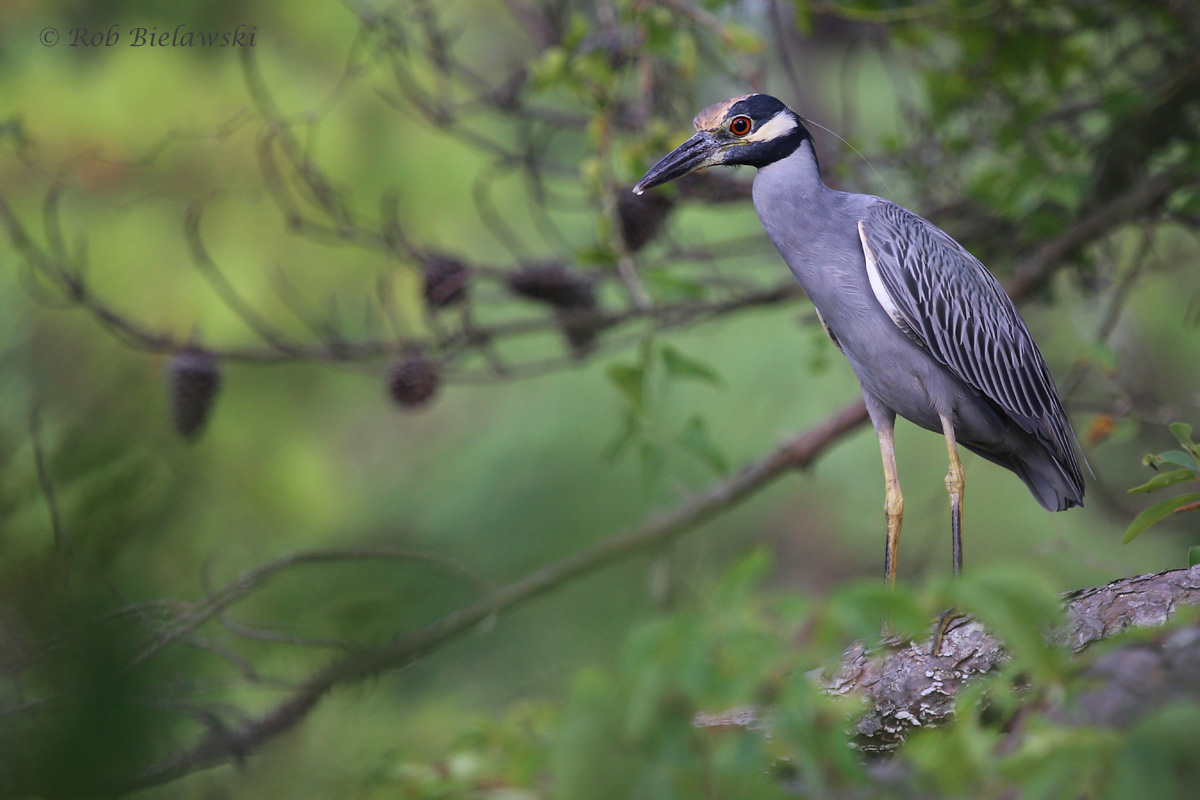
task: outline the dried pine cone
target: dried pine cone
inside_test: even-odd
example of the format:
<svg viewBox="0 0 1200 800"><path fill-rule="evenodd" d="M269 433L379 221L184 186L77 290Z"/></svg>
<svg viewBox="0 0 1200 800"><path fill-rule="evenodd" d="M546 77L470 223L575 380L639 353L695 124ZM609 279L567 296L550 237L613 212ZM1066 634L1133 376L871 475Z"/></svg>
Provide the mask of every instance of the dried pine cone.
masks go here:
<svg viewBox="0 0 1200 800"><path fill-rule="evenodd" d="M203 432L209 417L221 383L219 364L212 355L198 348L189 347L175 353L167 368L167 383L174 427L181 436L189 440L194 440Z"/></svg>
<svg viewBox="0 0 1200 800"><path fill-rule="evenodd" d="M637 252L656 238L674 206L674 202L666 193L652 192L638 196L627 190L618 194L617 208L623 239L629 252Z"/></svg>
<svg viewBox="0 0 1200 800"><path fill-rule="evenodd" d="M576 359L583 359L593 351L595 341L601 329L589 315L571 311L558 311L558 315L563 335L569 346L572 354Z"/></svg>
<svg viewBox="0 0 1200 800"><path fill-rule="evenodd" d="M518 295L563 309L591 309L597 304L593 284L587 277L560 264L551 264L526 265L510 273L507 278L508 287Z"/></svg>
<svg viewBox="0 0 1200 800"><path fill-rule="evenodd" d="M424 293L427 304L432 308L446 307L463 302L467 296L467 288L468 268L456 259L445 256L433 255L426 258L423 263L424 281Z"/></svg>
<svg viewBox="0 0 1200 800"><path fill-rule="evenodd" d="M440 372L437 364L419 356L400 359L392 367L388 378L387 387L390 395L397 404L406 408L416 408L427 404L437 392L440 382Z"/></svg>
<svg viewBox="0 0 1200 800"><path fill-rule="evenodd" d="M713 204L750 200L751 196L752 182L737 177L730 171L726 172L708 170L689 174L675 182L676 190L681 199Z"/></svg>

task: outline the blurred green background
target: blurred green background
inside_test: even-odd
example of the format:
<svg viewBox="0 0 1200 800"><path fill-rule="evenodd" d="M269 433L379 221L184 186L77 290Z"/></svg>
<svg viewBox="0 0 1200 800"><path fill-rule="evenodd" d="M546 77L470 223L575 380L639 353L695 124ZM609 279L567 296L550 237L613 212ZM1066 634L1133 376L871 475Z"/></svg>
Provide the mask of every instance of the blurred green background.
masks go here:
<svg viewBox="0 0 1200 800"><path fill-rule="evenodd" d="M295 549L385 545L428 550L500 584L677 505L722 476L674 441L690 418L702 418L712 443L734 470L841 407L858 391L852 373L799 301L729 316L655 338L704 363L720 380L655 382L643 436L664 444L662 470L650 477L635 451L605 457L623 427L624 404L609 371L639 358L636 341L532 379L471 381L472 365L452 373L431 407L410 413L389 403L383 384L391 359L266 364L228 359L209 430L193 445L173 433L163 380L168 357L125 346L84 310L55 308L12 246L2 247L0 279L3 428L0 432L0 617L11 666L36 657L36 645L67 637L31 675L17 667L4 695L10 705L67 690L95 699L72 710L10 718L11 760L3 770L34 796L73 793L90 780L136 772L149 755L188 745L210 722L195 709L209 706L230 723L271 706L281 688L247 681L239 663L277 681L298 680L337 651L210 635L209 646L177 644L137 671L122 667L145 633L119 619L126 604L194 602L248 568ZM384 61L363 56L359 16L341 4L314 0L285 4L232 2L6 3L0 40L0 116L4 117L1 193L39 242L44 194L62 176L61 216L69 247L86 247L89 287L112 308L149 328L220 349L261 344L194 268L182 227L189 205L203 203L203 240L233 287L289 338L313 339L291 305L336 317L349 337L370 336L387 327L367 313L379 275L392 276L401 296L393 310L404 333L425 332L413 264L372 249L309 240L288 230L266 190L256 153L267 124L255 111L234 49L69 47L70 28L255 28L254 58L282 113L352 207L371 216L391 191L407 236L423 246L502 271L525 259L567 258L604 274L605 222L591 181L565 182L556 216L567 246L540 237L527 185L512 177L495 183L501 214L524 250L515 256L479 212L476 183L494 159L383 97L396 91ZM333 690L301 725L247 758L143 793L145 797L416 797L396 765L439 763L483 720L562 706L589 672L618 665L630 631L669 612L718 615L719 581L748 553L770 554L755 591L775 600L818 602L841 585L878 579L883 545L882 486L875 435L864 426L818 461L658 552L586 576L463 637L403 672ZM1191 233L1169 228L1155 238L1156 262L1140 274L1108 342L1094 341L1110 302L1110 284L1063 273L1023 312L1061 386L1080 364L1088 367L1068 403L1093 472L1086 509L1047 515L1014 476L967 454L966 566L1030 571L1059 591L1183 565L1187 526L1165 526L1123 548L1120 536L1141 502L1123 492L1148 477L1141 455L1173 446L1166 422L1198 420L1196 313L1200 274ZM922 62L875 37L818 28L801 54L804 97L793 96L764 18L752 9L713 2L711 12L752 38L744 51L763 63L766 86L879 161L878 178L828 133L814 132L832 185L891 197L940 222L896 154L919 137L911 114L930 108ZM300 567L276 578L230 613L240 623L361 647L429 622L475 597L475 587L430 564L386 562ZM913 588L950 572L943 441L901 422L897 449L907 508L899 574ZM621 186L685 135L691 111L747 89L717 65L730 59L702 38L690 77L638 132L620 130L611 168ZM739 243L721 273L768 286L787 276L747 202L683 209L646 257L661 266L673 245ZM458 0L427 5L457 36L455 48L485 75L528 67L528 31L503 2ZM56 548L30 432L33 408L67 546ZM472 289L497 320L543 313L487 282ZM592 140L582 135L549 146L557 159L597 170ZM510 358L531 360L563 352L556 335L512 344ZM1096 262L1121 264L1141 241L1133 233L1111 240ZM618 3L566 9L583 23L633 11ZM475 127L512 142L512 122L484 116ZM954 197L954 172L926 182ZM603 303L622 303L616 281L605 279ZM549 89L543 101L571 106L571 92ZM960 169L987 172L987 156L976 154ZM1095 418L1114 419L1112 436L1095 434ZM38 40L47 26L63 33L56 47ZM339 88L348 58L365 65ZM492 796L477 788L428 796ZM989 261L1002 276L1018 265Z"/></svg>

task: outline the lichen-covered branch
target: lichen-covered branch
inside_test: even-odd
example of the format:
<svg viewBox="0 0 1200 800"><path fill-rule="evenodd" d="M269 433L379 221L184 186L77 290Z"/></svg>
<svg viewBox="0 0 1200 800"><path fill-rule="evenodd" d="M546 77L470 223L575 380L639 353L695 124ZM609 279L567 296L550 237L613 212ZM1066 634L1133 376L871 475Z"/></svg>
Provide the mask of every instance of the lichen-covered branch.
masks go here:
<svg viewBox="0 0 1200 800"><path fill-rule="evenodd" d="M840 664L822 680L824 688L833 694L863 696L871 707L854 723L856 745L865 752L884 753L894 750L912 729L941 725L952 719L959 693L968 683L1007 664L1004 644L975 619L964 616L950 625L934 653L934 638L893 644L875 652L856 645L845 654ZM1107 654L1090 669L1097 681L1071 713L1055 712L1065 718L1111 723L1128 720L1188 688L1200 695L1196 664L1185 664L1178 654L1197 651L1200 632L1189 627L1157 644L1138 643ZM1200 567L1125 578L1103 586L1079 590L1065 596L1066 623L1048 635L1049 642L1079 652L1092 643L1132 629L1163 625L1181 606L1200 606ZM764 718L753 709L737 709L726 713L702 715L695 724L716 729L762 727ZM1159 678L1149 682L1129 683L1130 670L1121 667L1136 662L1143 667L1150 662L1170 662L1168 669L1194 676L1191 680L1172 685Z"/></svg>

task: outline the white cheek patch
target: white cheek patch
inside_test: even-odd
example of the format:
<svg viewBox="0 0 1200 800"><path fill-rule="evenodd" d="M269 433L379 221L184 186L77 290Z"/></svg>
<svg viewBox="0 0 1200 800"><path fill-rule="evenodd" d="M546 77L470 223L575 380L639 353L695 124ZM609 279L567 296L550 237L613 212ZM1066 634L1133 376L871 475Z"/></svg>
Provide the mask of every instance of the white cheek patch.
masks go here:
<svg viewBox="0 0 1200 800"><path fill-rule="evenodd" d="M757 130L744 137L739 140L747 143L771 141L784 136L799 126L791 114L786 111L780 111Z"/></svg>

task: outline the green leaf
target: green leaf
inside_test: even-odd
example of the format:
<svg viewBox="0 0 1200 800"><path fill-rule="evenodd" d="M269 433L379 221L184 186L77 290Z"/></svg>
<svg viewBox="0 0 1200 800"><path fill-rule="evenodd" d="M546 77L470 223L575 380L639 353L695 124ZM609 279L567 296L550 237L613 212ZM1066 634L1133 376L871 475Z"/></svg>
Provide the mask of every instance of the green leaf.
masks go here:
<svg viewBox="0 0 1200 800"><path fill-rule="evenodd" d="M1192 439L1192 426L1185 423L1178 422L1170 424L1169 428L1171 432L1178 440L1186 451L1196 457L1197 451L1197 445Z"/></svg>
<svg viewBox="0 0 1200 800"><path fill-rule="evenodd" d="M736 601L752 596L753 592L765 581L773 566L771 551L766 547L761 546L754 549L734 563L720 579L713 593L714 597L718 598L717 608L728 608L734 605Z"/></svg>
<svg viewBox="0 0 1200 800"><path fill-rule="evenodd" d="M1200 562L1200 546L1194 546L1188 549L1188 555L1187 559L1189 568L1195 565Z"/></svg>
<svg viewBox="0 0 1200 800"><path fill-rule="evenodd" d="M679 444L698 457L719 474L724 475L729 472L729 461L721 450L711 439L705 420L697 415L693 415L688 421L678 438Z"/></svg>
<svg viewBox="0 0 1200 800"><path fill-rule="evenodd" d="M636 740L646 737L652 731L660 704L660 700L670 687L662 668L654 664L649 664L635 675L627 709L625 724L625 734Z"/></svg>
<svg viewBox="0 0 1200 800"><path fill-rule="evenodd" d="M845 638L873 641L879 637L882 621L889 634L907 639L919 638L930 628L929 612L918 603L912 592L903 587L891 588L876 579L852 582L833 592L829 599L829 617Z"/></svg>
<svg viewBox="0 0 1200 800"><path fill-rule="evenodd" d="M1183 189L1179 189L1171 194L1167 200L1167 208L1171 213L1186 216L1200 213L1200 191Z"/></svg>
<svg viewBox="0 0 1200 800"><path fill-rule="evenodd" d="M760 53L763 48L763 41L753 29L734 23L727 23L722 31L722 38L729 47L747 53Z"/></svg>
<svg viewBox="0 0 1200 800"><path fill-rule="evenodd" d="M1174 464L1195 471L1200 469L1200 465L1195 457L1189 453L1182 451L1168 451L1163 453L1159 454L1158 459L1163 462Z"/></svg>
<svg viewBox="0 0 1200 800"><path fill-rule="evenodd" d="M670 345L664 345L661 351L663 358L663 363L669 375L678 378L694 378L708 383L714 386L720 386L723 382L718 373L705 363L683 353Z"/></svg>
<svg viewBox="0 0 1200 800"><path fill-rule="evenodd" d="M1135 539L1148 528L1169 515L1176 509L1200 498L1200 493L1188 493L1161 502L1141 512L1130 525L1125 534L1122 541L1126 544Z"/></svg>
<svg viewBox="0 0 1200 800"><path fill-rule="evenodd" d="M1110 375L1117 369L1118 359L1116 349L1106 341L1098 341L1084 348L1083 357L1086 363L1095 367L1103 374Z"/></svg>
<svg viewBox="0 0 1200 800"><path fill-rule="evenodd" d="M1046 642L1043 631L1048 627L1059 623L1062 613L1060 600L1054 586L1042 576L1028 570L983 567L953 581L948 588L955 608L977 617L994 634L1004 641L1015 665L1040 680L1060 679L1069 666L1062 651Z"/></svg>
<svg viewBox="0 0 1200 800"><path fill-rule="evenodd" d="M1124 730L1119 748L1108 762L1104 782L1106 790L1102 796L1108 798L1148 797L1175 798L1194 796L1197 777L1195 744L1200 738L1200 720L1194 701L1167 702L1160 708L1147 714ZM1072 790L1071 796L1087 796Z"/></svg>
<svg viewBox="0 0 1200 800"><path fill-rule="evenodd" d="M639 446L639 453L641 460L643 479L647 485L653 484L661 474L666 461L666 452L662 446L650 441L642 441Z"/></svg>
<svg viewBox="0 0 1200 800"><path fill-rule="evenodd" d="M1149 481L1139 486L1130 489L1128 493L1147 493L1156 491L1185 481L1198 479L1196 471L1189 469L1179 469L1157 475Z"/></svg>
<svg viewBox="0 0 1200 800"><path fill-rule="evenodd" d="M694 299L700 299L708 295L708 288L701 282L688 278L675 275L665 270L646 270L643 274L644 282L651 288L655 290L655 294L673 298Z"/></svg>
<svg viewBox="0 0 1200 800"><path fill-rule="evenodd" d="M644 384L644 370L640 366L625 364L611 364L606 371L607 377L622 394L631 408L637 413L643 413L645 405Z"/></svg>
<svg viewBox="0 0 1200 800"><path fill-rule="evenodd" d="M698 60L698 45L695 37L686 31L679 31L675 38L677 50L676 63L681 77L690 80L695 73Z"/></svg>
<svg viewBox="0 0 1200 800"><path fill-rule="evenodd" d="M1111 116L1119 118L1132 114L1145 100L1142 94L1130 89L1119 89L1107 93L1103 97L1103 105L1106 112Z"/></svg>
<svg viewBox="0 0 1200 800"><path fill-rule="evenodd" d="M1192 431L1192 426L1186 423L1177 422L1169 425L1169 429L1174 436L1186 447L1193 445L1191 437Z"/></svg>
<svg viewBox="0 0 1200 800"><path fill-rule="evenodd" d="M625 409L622 418L622 428L613 439L605 448L603 452L603 458L610 463L615 461L622 455L641 432L641 424L639 418L629 409Z"/></svg>

